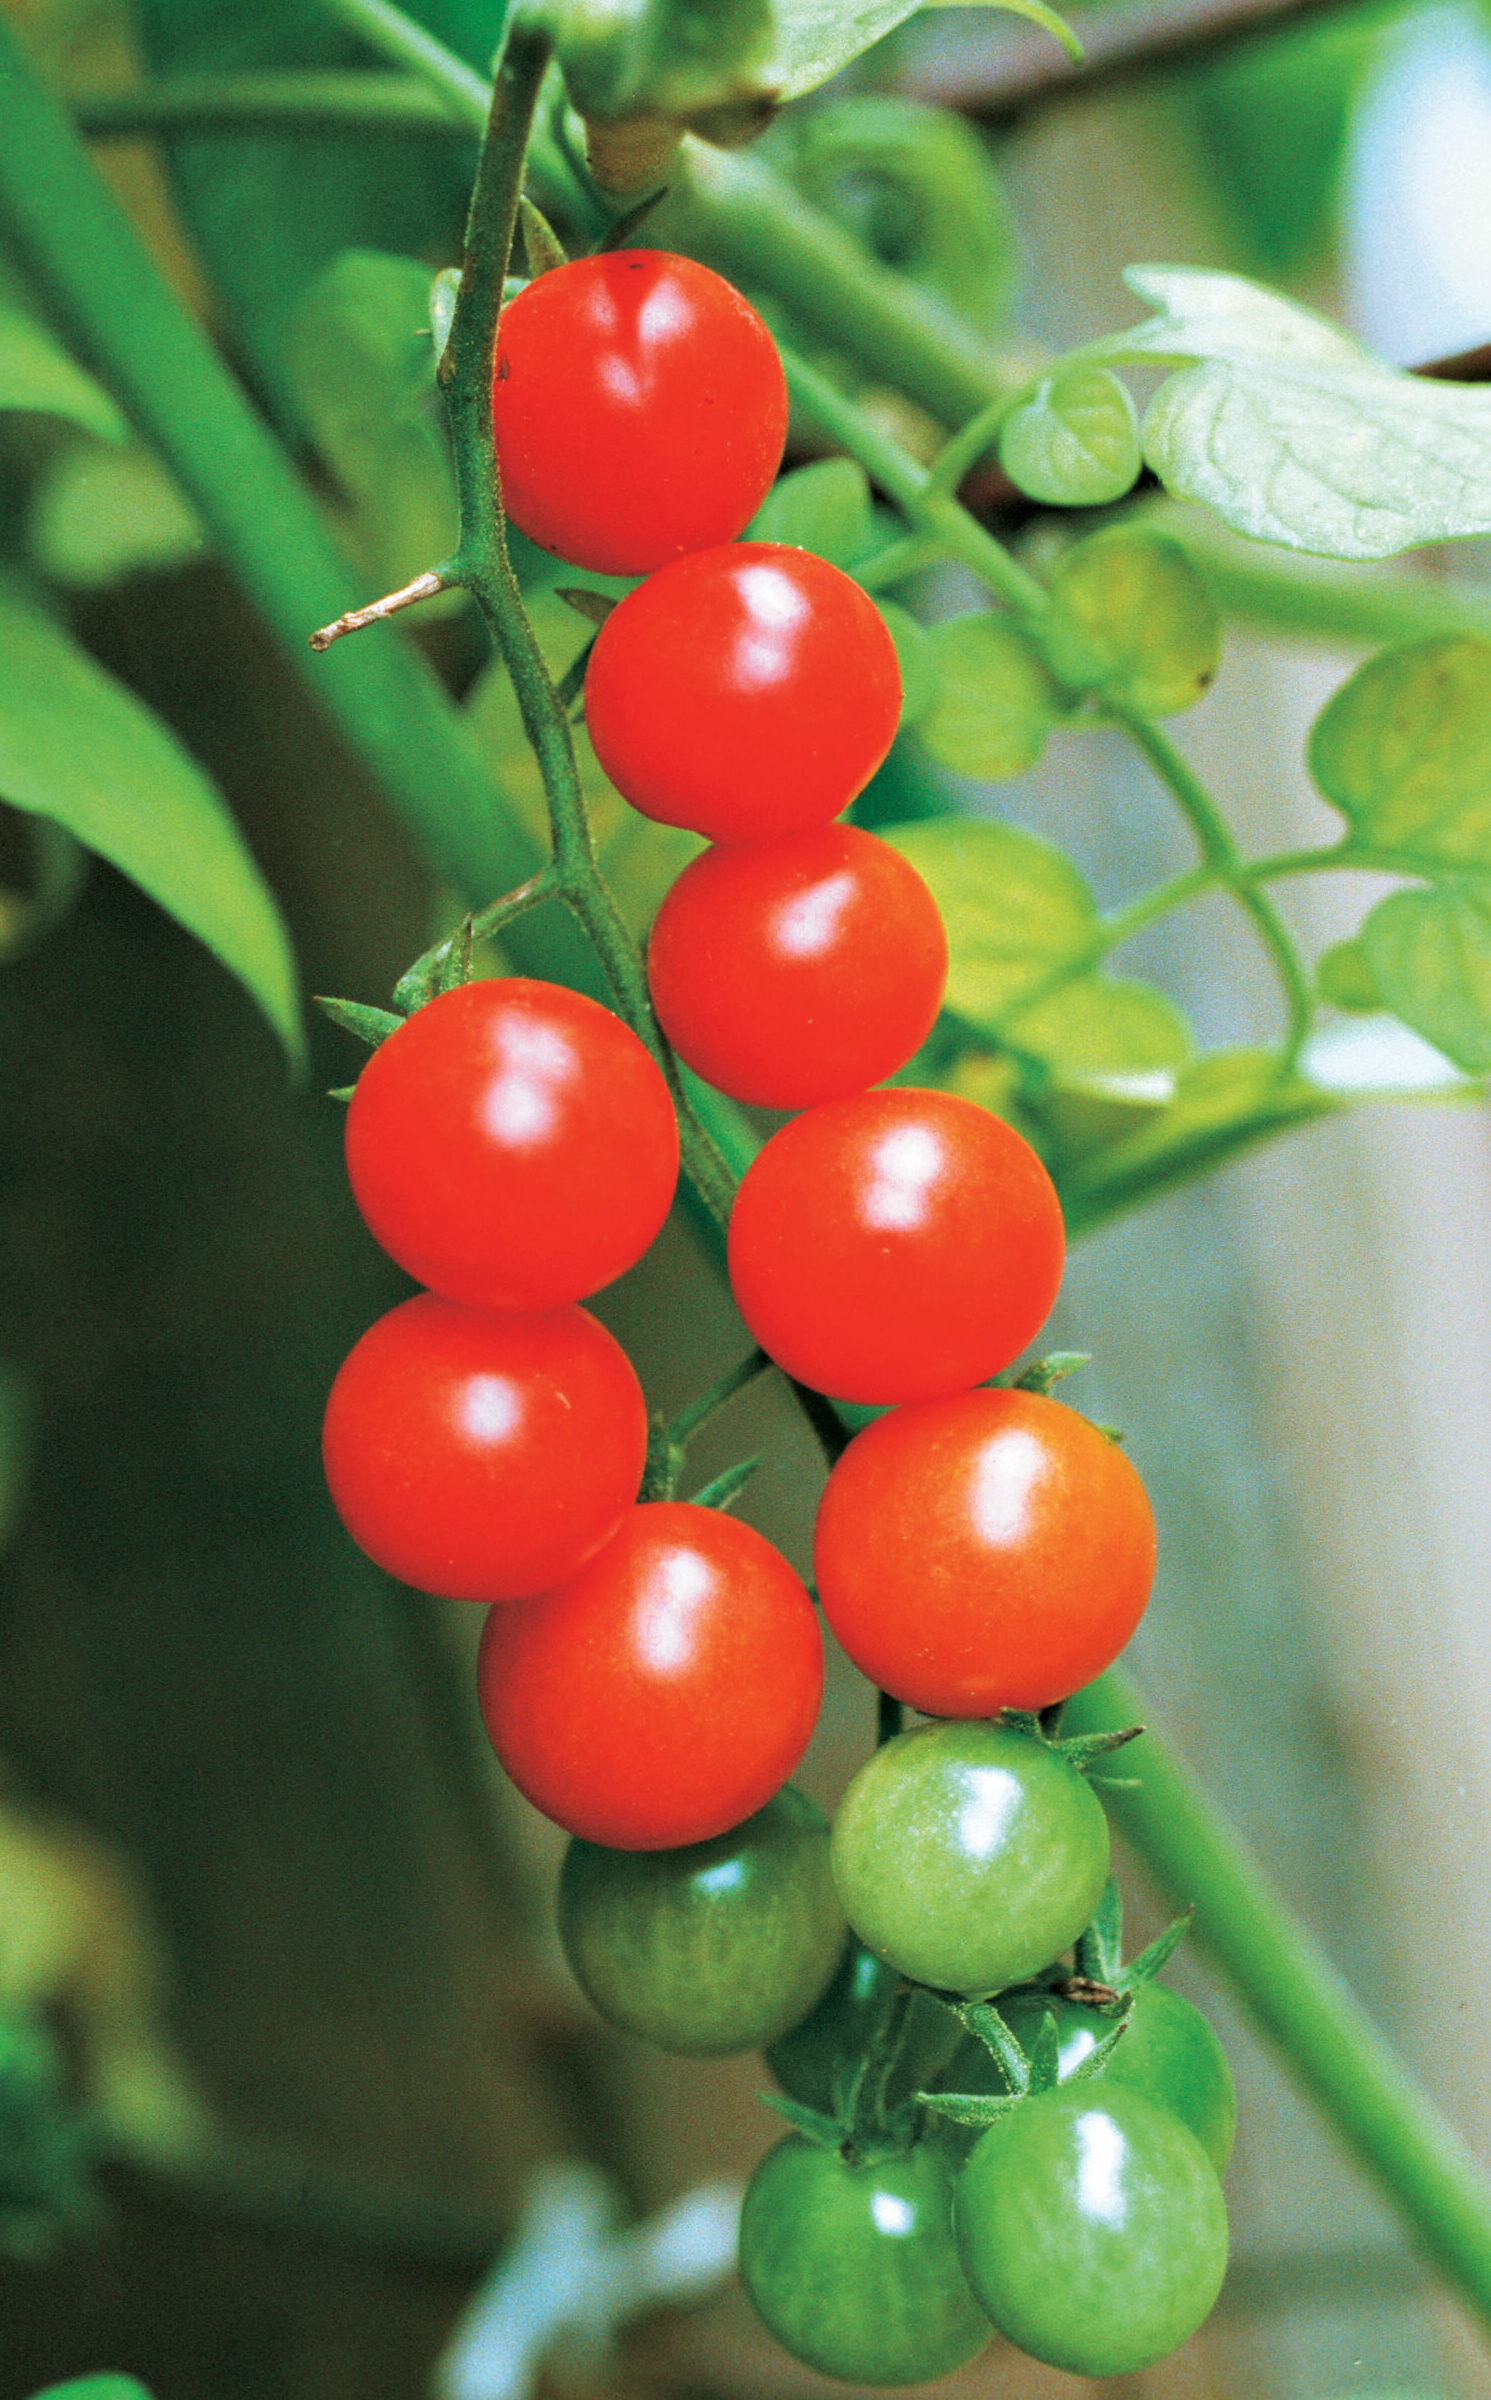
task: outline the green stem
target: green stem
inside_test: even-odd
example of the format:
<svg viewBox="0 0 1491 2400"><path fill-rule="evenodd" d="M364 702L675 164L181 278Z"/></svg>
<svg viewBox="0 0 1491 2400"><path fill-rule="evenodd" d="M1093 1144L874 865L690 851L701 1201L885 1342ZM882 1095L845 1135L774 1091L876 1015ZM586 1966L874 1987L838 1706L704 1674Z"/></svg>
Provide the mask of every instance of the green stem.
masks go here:
<svg viewBox="0 0 1491 2400"><path fill-rule="evenodd" d="M772 1367L773 1363L764 1351L757 1347L671 1420L667 1429L668 1443L680 1451L739 1393Z"/></svg>
<svg viewBox="0 0 1491 2400"><path fill-rule="evenodd" d="M1275 1897L1257 1863L1187 1773L1150 1733L1125 1753L1125 1768L1139 1778L1136 1790L1110 1792L1107 1804L1175 1903L1196 1902L1195 1940L1218 1961L1301 2082L1392 2196L1425 2251L1486 2319L1491 2319L1491 2193L1476 2164L1401 2066L1323 1953ZM1067 1727L1085 1732L1115 1730L1148 1716L1142 1697L1123 1676L1111 1672L1068 1703Z"/></svg>

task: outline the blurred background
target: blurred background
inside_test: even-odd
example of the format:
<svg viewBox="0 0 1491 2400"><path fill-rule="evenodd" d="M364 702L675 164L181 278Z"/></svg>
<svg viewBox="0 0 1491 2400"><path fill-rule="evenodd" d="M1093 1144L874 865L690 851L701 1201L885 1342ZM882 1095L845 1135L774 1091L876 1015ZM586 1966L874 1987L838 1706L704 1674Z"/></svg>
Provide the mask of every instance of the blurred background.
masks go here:
<svg viewBox="0 0 1491 2400"><path fill-rule="evenodd" d="M478 1613L392 1588L341 1534L318 1477L318 1413L340 1357L405 1287L359 1225L342 1179L338 1103L360 1054L323 1024L302 1085L240 985L131 883L8 810L0 821L0 1567L0 2400L93 2368L138 2374L162 2400L409 2400L428 2392L472 2292L526 2222L544 2164L589 2161L630 2220L749 2167L776 2136L756 2060L676 2064L598 2025L568 1979L551 1928L560 1837L503 1786L470 1697ZM1424 1103L1312 1125L1100 1231L1076 1250L1050 1343L1092 1353L1073 1400L1124 1428L1161 1520L1161 1581L1132 1658L1166 1730L1483 2160L1491 2164L1491 1631L1491 1271L1486 1110ZM768 136L768 155L879 254L951 297L1011 367L1131 320L1120 269L1136 259L1235 267L1305 298L1405 365L1491 342L1491 7L1112 3L1081 12L1096 66L1085 82L1000 16L956 8L913 21ZM128 97L171 72L369 62L308 0L4 0L14 31L90 132L95 158L161 266L291 444L372 595L449 547L450 475L426 390L390 417L390 378L343 262L350 247L436 268L456 259L473 146L450 135L132 131ZM225 794L288 920L303 988L377 1002L456 907L272 642L156 459L46 414L0 415L0 538L6 568L172 728ZM1210 2327L1124 2393L1155 2400L1482 2400L1491 2354L1223 1989L1184 1956L1174 1974L1219 2023L1240 2083L1232 2274ZM906 736L861 809L879 823L955 803L1060 841L1108 904L1189 863L1167 807L1116 736L1057 732L1039 769L995 785L952 774ZM1251 850L1321 840L1327 817L1300 764L1308 723L1360 655L1234 620L1217 685L1179 731ZM800 2400L832 2388L775 2351L726 2282L698 2305L644 2314L608 2354L574 2337L541 2368L545 2396ZM597 1305L628 1345L654 1408L678 1406L739 1353L742 1331L687 1222ZM1133 953L1214 1045L1269 1038L1277 1006L1244 930L1201 902ZM787 1400L758 1386L699 1445L700 1476L763 1449L743 1511L804 1567L819 1469ZM480 631L458 603L414 635L522 788ZM803 1782L829 1807L873 1739L873 1696L841 1660ZM846 108L873 96L950 111L966 136L940 165L928 135L864 147ZM996 2347L949 2386L963 2400L1054 2400L1077 2383ZM1311 953L1355 926L1363 893L1294 885L1285 899ZM639 922L679 864L666 845L615 864ZM1480 588L1484 544L1377 570ZM481 11L429 0L423 20L480 64ZM869 391L913 447L937 438L902 399ZM946 575L914 592L927 617L969 604ZM1160 1911L1128 1861L1136 1930Z"/></svg>

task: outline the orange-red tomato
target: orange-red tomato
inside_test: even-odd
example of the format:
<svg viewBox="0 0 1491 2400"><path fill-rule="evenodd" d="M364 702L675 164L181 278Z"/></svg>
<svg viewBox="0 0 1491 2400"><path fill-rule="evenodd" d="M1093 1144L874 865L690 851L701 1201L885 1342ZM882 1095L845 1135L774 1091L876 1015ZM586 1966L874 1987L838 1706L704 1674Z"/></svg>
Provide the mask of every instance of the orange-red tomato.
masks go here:
<svg viewBox="0 0 1491 2400"><path fill-rule="evenodd" d="M874 1682L918 1710L945 1718L987 1718L1007 1707L1037 1710L1068 1696L1108 1666L1133 1633L1148 1599L1155 1565L1155 1526L1142 1480L1121 1450L1085 1418L1048 1396L995 1388L898 1409L860 1432L834 1468L821 1500L815 1532L815 1574L825 1617L850 1657Z"/></svg>
<svg viewBox="0 0 1491 2400"><path fill-rule="evenodd" d="M760 1533L715 1509L667 1501L634 1508L607 1546L566 1583L536 1599L492 1612L483 1631L478 1670L479 1701L493 1747L515 1784L542 1812L576 1836L615 1849L656 1850L712 1839L760 1809L790 1776L809 1740L822 1694L822 1645L814 1610L800 1579Z"/></svg>

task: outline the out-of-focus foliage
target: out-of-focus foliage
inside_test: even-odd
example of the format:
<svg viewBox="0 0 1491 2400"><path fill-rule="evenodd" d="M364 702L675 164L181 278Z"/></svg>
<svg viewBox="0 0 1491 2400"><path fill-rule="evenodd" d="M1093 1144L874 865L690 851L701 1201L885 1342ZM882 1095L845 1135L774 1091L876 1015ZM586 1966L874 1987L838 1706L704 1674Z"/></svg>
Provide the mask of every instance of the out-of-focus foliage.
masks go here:
<svg viewBox="0 0 1491 2400"><path fill-rule="evenodd" d="M92 2178L96 2141L93 2129L68 2095L65 2063L59 2044L38 2016L27 2014L0 2015L0 2249L20 2259L42 2257L62 2239L97 2222L100 2205Z"/></svg>

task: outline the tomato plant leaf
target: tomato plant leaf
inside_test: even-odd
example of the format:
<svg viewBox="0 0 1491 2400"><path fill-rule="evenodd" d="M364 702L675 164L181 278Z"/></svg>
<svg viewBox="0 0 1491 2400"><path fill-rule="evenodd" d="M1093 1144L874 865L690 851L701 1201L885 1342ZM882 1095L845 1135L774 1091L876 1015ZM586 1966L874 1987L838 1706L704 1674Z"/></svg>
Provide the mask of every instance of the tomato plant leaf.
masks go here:
<svg viewBox="0 0 1491 2400"><path fill-rule="evenodd" d="M867 556L875 545L875 528L866 473L859 463L843 457L812 462L785 475L771 490L746 531L745 540L788 544L805 548L845 569Z"/></svg>
<svg viewBox="0 0 1491 2400"><path fill-rule="evenodd" d="M454 476L436 402L435 354L427 319L429 273L421 261L352 249L331 262L302 294L285 331L284 364L291 394L310 435L352 507L351 536L371 581L380 587L400 584L444 558L456 535ZM436 608L462 605L454 594Z"/></svg>
<svg viewBox="0 0 1491 2400"><path fill-rule="evenodd" d="M302 1032L292 952L278 907L221 797L204 772L157 717L99 666L53 621L9 592L0 592L0 798L30 813L50 818L129 877L215 953L256 999L293 1059L302 1053Z"/></svg>
<svg viewBox="0 0 1491 2400"><path fill-rule="evenodd" d="M775 0L776 31L766 70L781 98L796 98L818 87L913 14L924 0L840 0ZM1080 44L1069 26L1044 0L981 0L981 4L1002 8L1037 23L1074 58L1081 57Z"/></svg>
<svg viewBox="0 0 1491 2400"><path fill-rule="evenodd" d="M335 1025L375 1048L408 1020L401 1014L335 996L315 995L315 1004Z"/></svg>
<svg viewBox="0 0 1491 2400"><path fill-rule="evenodd" d="M129 424L113 399L94 378L83 370L44 326L23 309L0 300L0 409L38 412L66 419L103 442L123 444L129 437Z"/></svg>
<svg viewBox="0 0 1491 2400"><path fill-rule="evenodd" d="M1085 955L1094 939L1098 922L1092 895L1079 873L1060 850L1023 830L999 822L947 817L884 828L882 834L918 871L933 891L946 927L951 961L945 1006L974 1028L997 1024L1018 1001L1059 967Z"/></svg>
<svg viewBox="0 0 1491 2400"><path fill-rule="evenodd" d="M136 442L117 447L81 437L60 447L38 476L32 490L26 529L30 560L49 579L69 589L107 588L138 571L172 569L202 557L207 541L199 517L150 449Z"/></svg>
<svg viewBox="0 0 1491 2400"><path fill-rule="evenodd" d="M33 2400L152 2400L147 2387L134 2377L123 2373L101 2371L47 2387L33 2396Z"/></svg>
<svg viewBox="0 0 1491 2400"><path fill-rule="evenodd" d="M932 757L957 773L994 781L1018 774L1039 759L1049 732L1067 706L1033 642L1005 618L993 613L976 613L948 620L927 630L937 678L936 694L917 725L918 738Z"/></svg>
<svg viewBox="0 0 1491 2400"><path fill-rule="evenodd" d="M1315 723L1308 748L1309 767L1322 793L1350 820L1353 849L1416 874L1491 864L1491 640L1470 634L1413 641L1387 649L1368 661L1338 690Z"/></svg>
<svg viewBox="0 0 1491 2400"><path fill-rule="evenodd" d="M1011 1048L1040 1060L1063 1086L1076 1087L1110 1077L1131 1076L1180 1067L1194 1054L1192 1029L1177 1008L1155 987L1139 980L1091 974L1068 981L1042 999L1007 1016L1004 1037Z"/></svg>
<svg viewBox="0 0 1491 2400"><path fill-rule="evenodd" d="M894 601L879 600L876 604L895 645L902 686L901 726L917 724L925 715L937 694L939 679L936 651L926 628Z"/></svg>
<svg viewBox="0 0 1491 2400"><path fill-rule="evenodd" d="M1064 555L1052 583L1053 610L1042 644L1049 666L1059 680L1078 689L1091 689L1149 715L1169 715L1192 704L1211 683L1220 657L1221 629L1219 612L1202 575L1178 542L1146 527L1116 526L1086 537Z"/></svg>
<svg viewBox="0 0 1491 2400"><path fill-rule="evenodd" d="M1386 1007L1465 1072L1481 1074L1491 1069L1491 891L1447 881L1427 890L1404 890L1387 896L1368 916L1359 935L1363 954Z"/></svg>
<svg viewBox="0 0 1491 2400"><path fill-rule="evenodd" d="M1316 984L1322 999L1335 1007L1354 1012L1380 1011L1385 1004L1362 943L1354 938L1331 945L1316 962Z"/></svg>
<svg viewBox="0 0 1491 2400"><path fill-rule="evenodd" d="M998 445L1001 465L1019 489L1035 499L1056 506L1099 505L1117 500L1131 488L1142 466L1137 413L1129 391L1109 369L1077 365L1042 380L1031 399L1017 408L1005 422Z"/></svg>
<svg viewBox="0 0 1491 2400"><path fill-rule="evenodd" d="M1144 265L1127 270L1126 281L1158 314L1087 352L1104 357L1153 357L1191 361L1162 385L1145 414L1141 436L1146 461L1173 493L1210 505L1227 524L1254 538L1344 559L1378 559L1419 543L1481 533L1491 528L1491 395L1478 388L1415 378L1387 366L1325 320L1238 275Z"/></svg>

